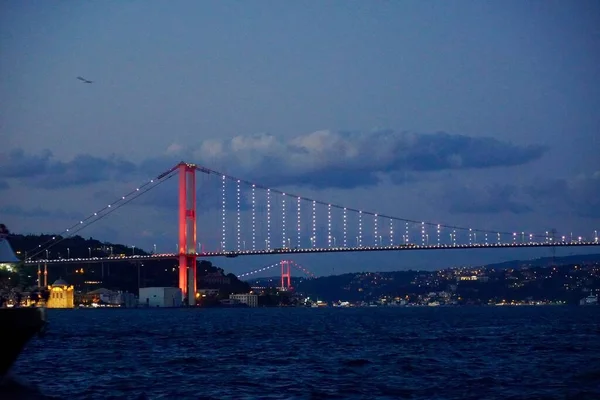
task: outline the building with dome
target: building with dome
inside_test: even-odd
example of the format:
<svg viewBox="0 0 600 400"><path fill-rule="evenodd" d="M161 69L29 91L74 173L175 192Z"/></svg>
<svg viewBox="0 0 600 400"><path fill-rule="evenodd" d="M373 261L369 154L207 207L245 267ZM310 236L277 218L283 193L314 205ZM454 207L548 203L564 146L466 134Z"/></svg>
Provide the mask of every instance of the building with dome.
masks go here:
<svg viewBox="0 0 600 400"><path fill-rule="evenodd" d="M74 288L71 284L70 287L67 282L60 278L48 287L50 294L47 304L47 308L74 308Z"/></svg>

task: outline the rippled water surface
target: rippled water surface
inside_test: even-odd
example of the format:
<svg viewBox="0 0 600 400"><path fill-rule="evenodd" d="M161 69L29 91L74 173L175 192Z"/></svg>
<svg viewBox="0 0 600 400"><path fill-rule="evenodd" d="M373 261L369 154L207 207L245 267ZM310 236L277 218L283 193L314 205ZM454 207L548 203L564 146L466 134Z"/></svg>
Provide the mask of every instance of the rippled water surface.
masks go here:
<svg viewBox="0 0 600 400"><path fill-rule="evenodd" d="M26 391L37 390L45 396L62 399L346 399L600 399L600 307L520 307L514 308L482 307L477 308L247 309L155 309L49 310L50 327L46 336L32 341L13 368L12 375L24 388L11 388L6 385L0 398L38 398L40 394L27 397Z"/></svg>

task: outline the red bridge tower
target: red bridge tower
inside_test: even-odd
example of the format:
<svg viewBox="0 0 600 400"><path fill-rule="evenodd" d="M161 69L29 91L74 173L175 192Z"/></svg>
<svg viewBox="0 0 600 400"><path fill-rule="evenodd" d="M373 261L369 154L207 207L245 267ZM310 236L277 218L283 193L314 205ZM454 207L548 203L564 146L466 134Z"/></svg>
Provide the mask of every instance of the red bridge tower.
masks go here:
<svg viewBox="0 0 600 400"><path fill-rule="evenodd" d="M281 269L281 288L290 290L291 288L291 261L287 260L282 260L280 261ZM284 284L287 283L287 286Z"/></svg>
<svg viewBox="0 0 600 400"><path fill-rule="evenodd" d="M196 228L196 180L195 173L196 169L195 165L184 163L183 162L178 165L179 175L179 246L179 287L182 291L185 300L187 295L188 305L195 305L196 283L196 240L197 235Z"/></svg>

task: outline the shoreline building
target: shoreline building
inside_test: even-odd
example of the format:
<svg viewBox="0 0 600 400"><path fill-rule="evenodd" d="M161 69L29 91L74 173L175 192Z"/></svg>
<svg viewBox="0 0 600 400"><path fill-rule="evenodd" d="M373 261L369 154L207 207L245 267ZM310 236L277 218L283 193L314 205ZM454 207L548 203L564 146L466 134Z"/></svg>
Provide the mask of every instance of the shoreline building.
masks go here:
<svg viewBox="0 0 600 400"><path fill-rule="evenodd" d="M59 278L51 285L47 287L50 293L47 303L47 308L74 308L74 287L70 285L65 281Z"/></svg>
<svg viewBox="0 0 600 400"><path fill-rule="evenodd" d="M229 299L232 300L237 301L240 303L248 305L250 307L258 307L258 295L254 294L230 294Z"/></svg>
<svg viewBox="0 0 600 400"><path fill-rule="evenodd" d="M183 304L182 300L183 296L181 289L173 287L145 287L139 289L139 305L143 307L181 307Z"/></svg>
<svg viewBox="0 0 600 400"><path fill-rule="evenodd" d="M116 307L133 308L137 306L137 300L134 293L115 291L104 288L100 288L89 292L81 296L83 303L95 306L101 305L111 307Z"/></svg>

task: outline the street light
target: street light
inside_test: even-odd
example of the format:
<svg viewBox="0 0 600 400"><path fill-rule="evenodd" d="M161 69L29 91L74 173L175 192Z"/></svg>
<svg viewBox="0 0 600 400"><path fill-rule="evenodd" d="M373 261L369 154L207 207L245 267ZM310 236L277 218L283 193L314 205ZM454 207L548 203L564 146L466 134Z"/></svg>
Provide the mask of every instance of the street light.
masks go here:
<svg viewBox="0 0 600 400"><path fill-rule="evenodd" d="M135 245L132 245L132 256L135 255Z"/></svg>
<svg viewBox="0 0 600 400"><path fill-rule="evenodd" d="M45 250L46 254L46 258L48 261L49 257L49 250L47 249Z"/></svg>
<svg viewBox="0 0 600 400"><path fill-rule="evenodd" d="M153 245L154 249L154 254L156 254L157 250L157 245L155 244Z"/></svg>
<svg viewBox="0 0 600 400"><path fill-rule="evenodd" d="M91 258L91 249L92 248L88 247L89 258Z"/></svg>
<svg viewBox="0 0 600 400"><path fill-rule="evenodd" d="M70 259L70 248L67 248L67 251L68 257L66 258Z"/></svg>

